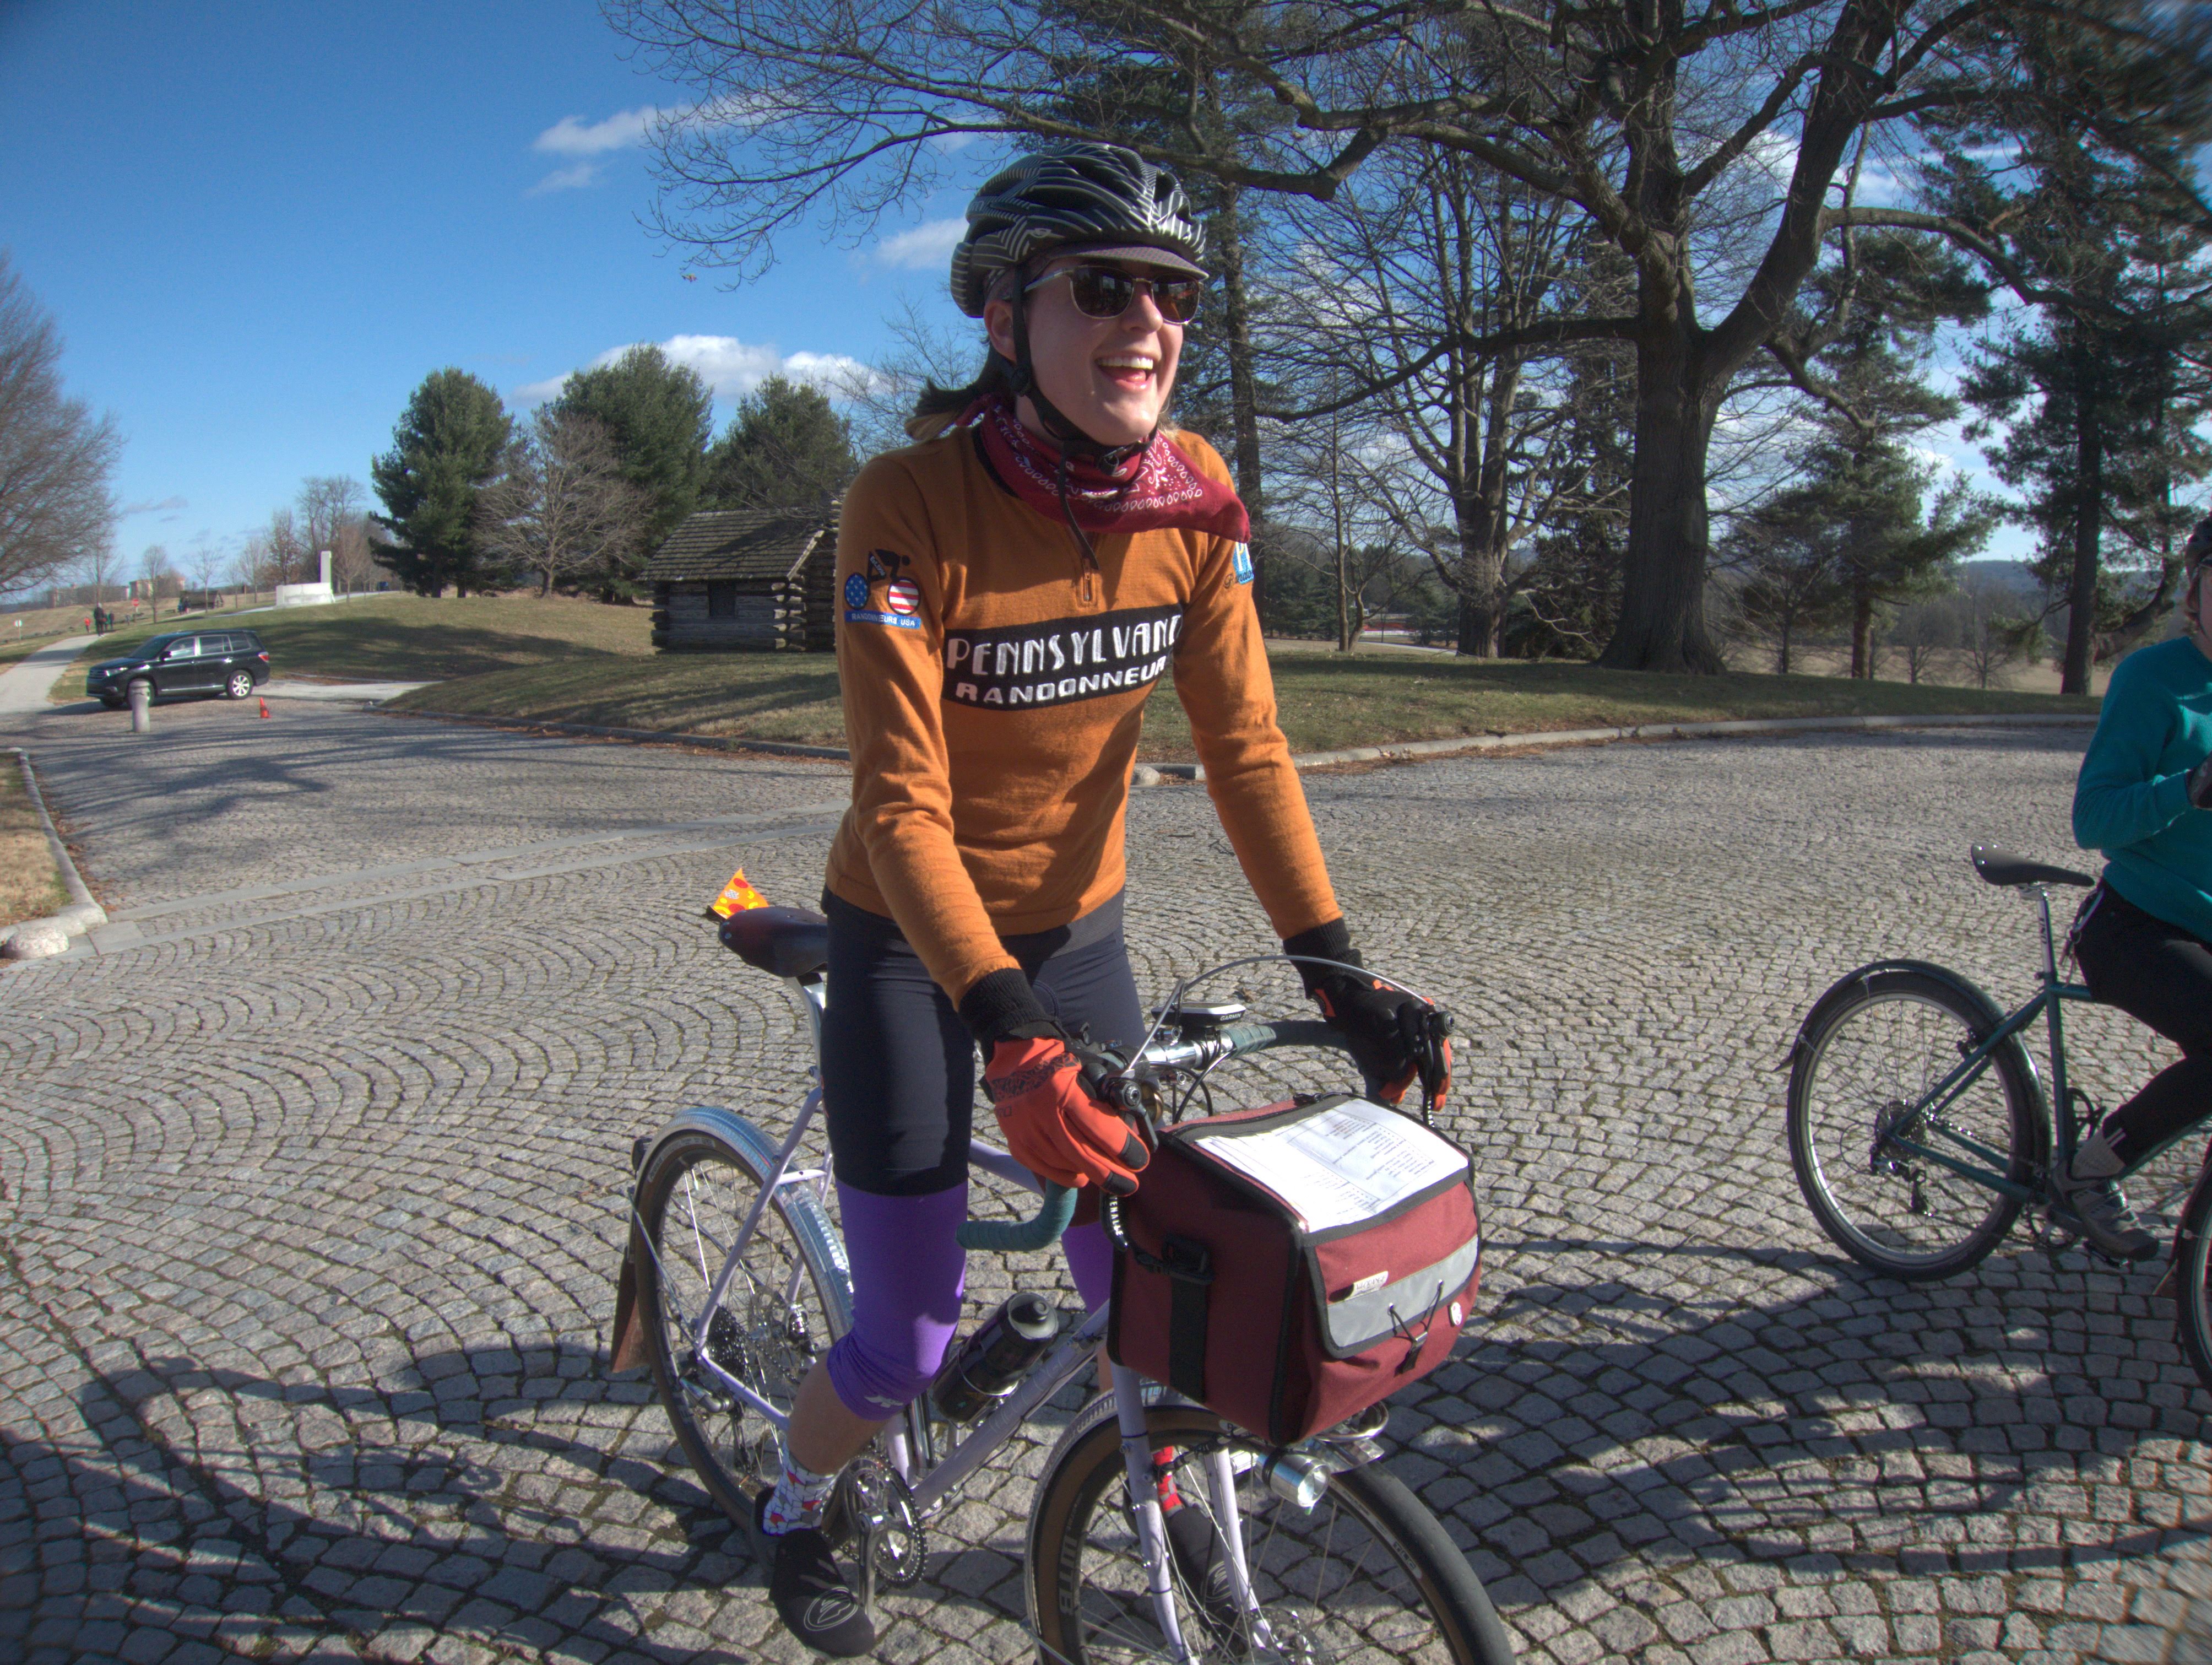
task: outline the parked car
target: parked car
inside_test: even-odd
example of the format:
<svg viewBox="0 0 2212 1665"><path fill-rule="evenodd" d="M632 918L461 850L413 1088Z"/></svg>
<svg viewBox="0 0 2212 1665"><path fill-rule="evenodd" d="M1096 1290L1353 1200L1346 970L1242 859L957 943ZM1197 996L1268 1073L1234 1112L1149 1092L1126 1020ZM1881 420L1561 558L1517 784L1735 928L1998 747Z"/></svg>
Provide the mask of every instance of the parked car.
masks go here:
<svg viewBox="0 0 2212 1665"><path fill-rule="evenodd" d="M194 694L218 694L234 700L248 698L270 675L270 656L256 633L247 629L231 629L163 633L149 637L127 656L94 663L87 672L87 693L114 709L125 705L132 683L144 681L154 698Z"/></svg>

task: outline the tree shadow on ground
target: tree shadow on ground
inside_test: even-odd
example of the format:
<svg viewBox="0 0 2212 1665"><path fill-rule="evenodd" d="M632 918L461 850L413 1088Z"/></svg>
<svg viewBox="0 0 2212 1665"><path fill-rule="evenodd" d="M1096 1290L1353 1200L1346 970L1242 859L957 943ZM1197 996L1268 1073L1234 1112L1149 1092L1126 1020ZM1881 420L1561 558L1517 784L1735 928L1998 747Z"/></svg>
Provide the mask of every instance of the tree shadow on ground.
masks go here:
<svg viewBox="0 0 2212 1665"><path fill-rule="evenodd" d="M1518 1622L1583 1590L1621 1590L1628 1564L1650 1576L1625 1581L1644 1619L1672 1601L1705 1601L1779 1574L1867 1584L1899 1578L2004 1582L1997 1607L2089 1579L2114 1590L2126 1564L2153 1557L2212 1563L2212 1502L2200 1477L2210 1403L2174 1341L2171 1302L2152 1296L2157 1269L2122 1272L2019 1244L1948 1284L1913 1285L1876 1276L1833 1255L1801 1251L1544 1237L1485 1246L1527 1280L1483 1304L1488 1337L1478 1327L1401 1429L1403 1476L1450 1508L1449 1526L1499 1604ZM1886 1629L1850 1651L1918 1651ZM1618 1276L1547 1275L1563 1260L1597 1263ZM1785 1299L1753 1295L1748 1282L1801 1290ZM2166 1581L2137 1567L2124 1576L2155 1588ZM1446 1470L1459 1482L1456 1498L1434 1483ZM2064 1626L2047 1602L2035 1623Z"/></svg>
<svg viewBox="0 0 2212 1665"><path fill-rule="evenodd" d="M133 1629L268 1657L410 1658L434 1637L460 1633L507 1656L722 1665L785 1654L745 1540L691 1478L646 1381L608 1378L593 1348L486 1348L421 1355L375 1388L294 1385L167 1356L86 1381L76 1400L88 1442L21 1440L0 1431L0 1524L37 1517L40 1543L0 1532L0 1653L33 1662L123 1656ZM916 1601L970 1611L957 1630L1022 1616L1014 1551L986 1544L933 1552ZM77 1540L77 1557L52 1552L63 1537Z"/></svg>

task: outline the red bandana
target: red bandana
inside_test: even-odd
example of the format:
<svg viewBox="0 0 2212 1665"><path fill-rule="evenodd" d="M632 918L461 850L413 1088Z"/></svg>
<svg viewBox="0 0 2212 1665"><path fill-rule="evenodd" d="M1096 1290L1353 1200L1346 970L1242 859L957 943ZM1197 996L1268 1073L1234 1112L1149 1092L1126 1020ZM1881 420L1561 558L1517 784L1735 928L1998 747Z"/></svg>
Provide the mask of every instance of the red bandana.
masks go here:
<svg viewBox="0 0 2212 1665"><path fill-rule="evenodd" d="M1066 504L1077 526L1090 534L1132 534L1162 528L1185 528L1246 542L1249 537L1249 515L1232 489L1200 473L1164 434L1156 431L1146 444L1127 454L1110 473L1092 458L1070 457L1066 460ZM961 425L974 427L996 476L1024 503L1056 521L1064 520L1059 483L1061 453L1023 424L1004 393L993 393L977 400L962 413Z"/></svg>

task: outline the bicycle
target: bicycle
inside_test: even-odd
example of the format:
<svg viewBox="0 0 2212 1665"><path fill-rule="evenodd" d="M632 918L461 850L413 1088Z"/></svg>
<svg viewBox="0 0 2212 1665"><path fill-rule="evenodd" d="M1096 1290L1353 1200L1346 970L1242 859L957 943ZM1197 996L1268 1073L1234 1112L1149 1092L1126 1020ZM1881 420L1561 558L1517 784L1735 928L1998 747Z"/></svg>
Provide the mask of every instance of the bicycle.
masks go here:
<svg viewBox="0 0 2212 1665"><path fill-rule="evenodd" d="M1024 1578L1030 1631L1048 1665L1127 1660L1320 1662L1352 1656L1510 1665L1512 1648L1480 1582L1435 1516L1378 1461L1385 1412L1282 1449L1117 1365L1110 1384L1075 1414L1047 1458L1032 1496ZM741 1528L751 1520L747 1484L772 1485L780 1471L778 1439L800 1381L851 1322L851 1282L830 1216L827 1159L801 1154L822 1105L819 1066L788 1130L778 1140L727 1108L691 1107L633 1151L632 1235L617 1319L616 1368L647 1362L679 1445L712 1500ZM832 1537L852 1546L865 1604L882 1583L912 1586L925 1572L927 1524L1040 1408L1091 1367L1109 1315L1104 1308L1080 1318L964 1437L922 1397L847 1470L828 1511ZM1141 1050L1106 1087L1130 1104L1179 1087L1181 1109L1220 1063L1275 1047L1340 1044L1320 1022L1244 1022L1242 1005L1186 1003L1182 984ZM722 937L749 964L788 979L804 1009L818 1056L825 1001L826 920L798 909L738 912ZM1035 1219L968 1222L963 1247L1034 1250L1050 1247L1067 1224L1075 1200L980 1139L970 1144L970 1165L1047 1197ZM1189 1587L1168 1546L1153 1458L1165 1450L1184 1505L1206 1509L1227 1552L1229 1593L1204 1599Z"/></svg>
<svg viewBox="0 0 2212 1665"><path fill-rule="evenodd" d="M1845 1252L1870 1269L1906 1281L1935 1281L1971 1269L1993 1251L2027 1208L2043 1211L2039 1236L2054 1250L2079 1231L2052 1183L2097 1117L2076 1113L2087 1097L2069 1083L2062 1013L2066 1003L2094 1003L2087 987L2060 979L2051 923L2050 887L2094 887L2092 876L1976 844L1969 858L1985 883L2031 894L2038 906L2043 950L2036 993L2008 1014L1966 976L1926 961L1887 959L1856 968L1832 985L1808 1010L1790 1047L1786 1113L1790 1156L1802 1192L1822 1229ZM2201 1168L2179 1217L2170 1269L2158 1292L2177 1295L2179 1335L2201 1380L2212 1391L2212 1162ZM2040 1016L2046 1022L2050 1098L2021 1037ZM2130 1163L2121 1180L2140 1174L2191 1129Z"/></svg>

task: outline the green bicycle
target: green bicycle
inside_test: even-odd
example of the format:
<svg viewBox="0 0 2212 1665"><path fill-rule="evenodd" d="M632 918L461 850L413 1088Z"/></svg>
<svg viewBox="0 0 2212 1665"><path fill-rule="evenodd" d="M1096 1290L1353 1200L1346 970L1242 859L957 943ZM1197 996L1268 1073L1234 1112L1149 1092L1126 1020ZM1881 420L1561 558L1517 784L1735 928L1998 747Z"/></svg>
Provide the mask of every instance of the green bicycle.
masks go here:
<svg viewBox="0 0 2212 1665"><path fill-rule="evenodd" d="M2039 909L2043 954L2037 992L2008 1014L1965 975L1925 961L1889 959L1858 967L1834 983L1806 1014L1790 1052L1787 1124L1791 1161L1803 1196L1825 1232L1852 1258L1879 1272L1909 1282L1943 1279L1978 1266L2006 1236L2024 1209L2039 1211L2044 1240L2055 1247L2079 1231L2051 1181L2082 1137L2084 1095L2069 1083L2062 1013L2067 1003L2094 1001L2087 987L2059 978L2048 887L2094 886L2091 876L1977 844L1970 859L1984 882L2031 894ZM2212 1388L2212 1162L2201 1169L2180 1212L2170 1270L2160 1291L2177 1296L2179 1337L2201 1380ZM2023 1038L2039 1017L2046 1024L2049 1097ZM2130 1165L2122 1180L2140 1174L2183 1134Z"/></svg>

